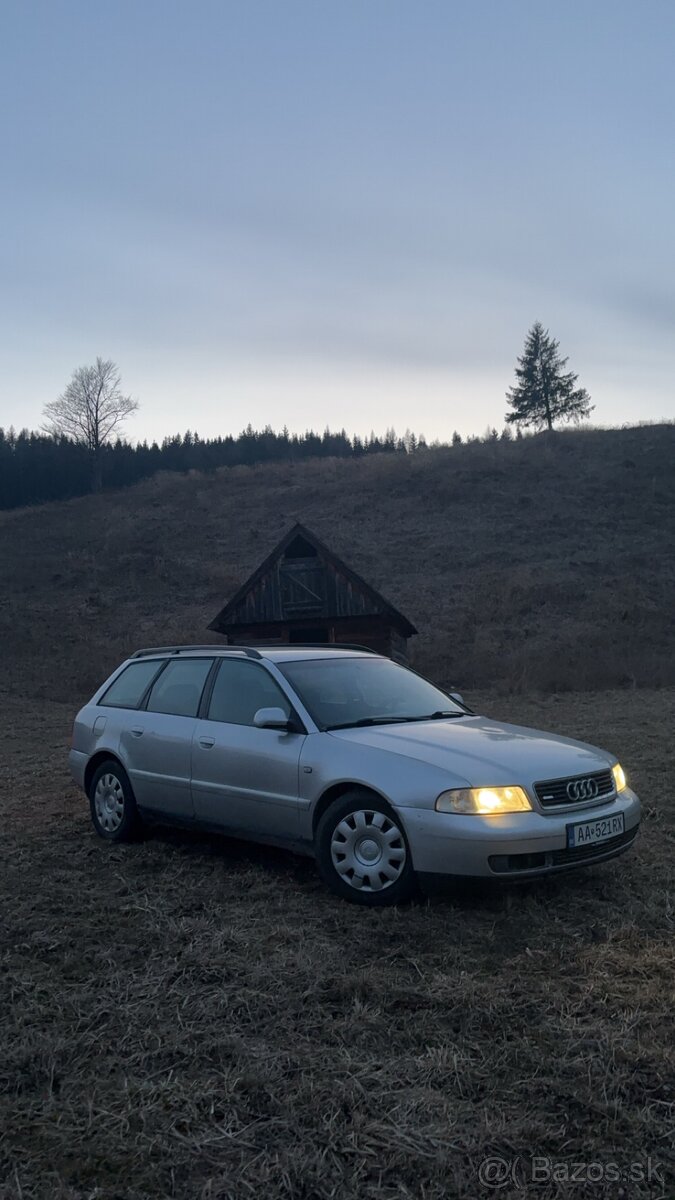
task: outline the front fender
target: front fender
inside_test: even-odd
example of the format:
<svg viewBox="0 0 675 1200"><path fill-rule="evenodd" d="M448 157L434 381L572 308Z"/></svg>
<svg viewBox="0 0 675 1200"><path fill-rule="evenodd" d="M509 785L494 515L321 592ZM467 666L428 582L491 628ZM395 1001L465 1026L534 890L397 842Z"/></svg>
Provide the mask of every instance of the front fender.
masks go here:
<svg viewBox="0 0 675 1200"><path fill-rule="evenodd" d="M443 791L454 787L461 788L470 786L466 779L407 755L364 745L349 743L333 737L327 732L306 735L300 759L299 784L303 836L311 838L314 811L322 796L331 788L341 784L365 787L374 792L395 809L418 808L432 810L437 796Z"/></svg>

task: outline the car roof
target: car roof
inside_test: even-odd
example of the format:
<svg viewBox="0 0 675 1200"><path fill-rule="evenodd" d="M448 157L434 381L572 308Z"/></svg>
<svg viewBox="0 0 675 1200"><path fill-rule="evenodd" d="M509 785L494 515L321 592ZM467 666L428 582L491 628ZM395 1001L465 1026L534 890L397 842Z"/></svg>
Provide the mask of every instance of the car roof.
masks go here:
<svg viewBox="0 0 675 1200"><path fill-rule="evenodd" d="M136 651L130 658L137 660L143 658L155 658L214 655L220 657L242 657L279 663L291 661L306 661L315 659L336 660L346 657L365 658L378 658L383 657L365 647L346 645L295 645L291 644L257 645L208 645L189 645L152 647Z"/></svg>

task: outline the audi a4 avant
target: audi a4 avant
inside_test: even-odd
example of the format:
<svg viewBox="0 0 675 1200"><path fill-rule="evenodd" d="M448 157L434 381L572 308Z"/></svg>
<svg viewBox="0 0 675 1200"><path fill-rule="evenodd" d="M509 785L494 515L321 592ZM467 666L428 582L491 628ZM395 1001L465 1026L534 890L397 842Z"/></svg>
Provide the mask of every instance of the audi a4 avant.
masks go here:
<svg viewBox="0 0 675 1200"><path fill-rule="evenodd" d="M139 651L116 670L75 718L70 762L73 776L89 797L95 831L110 842L132 838L143 821L194 825L315 855L324 882L343 898L368 905L396 904L412 894L417 877L445 875L524 879L608 859L627 849L637 836L641 807L614 755L584 743L482 717L414 672L364 649L290 646L279 647L171 647Z"/></svg>

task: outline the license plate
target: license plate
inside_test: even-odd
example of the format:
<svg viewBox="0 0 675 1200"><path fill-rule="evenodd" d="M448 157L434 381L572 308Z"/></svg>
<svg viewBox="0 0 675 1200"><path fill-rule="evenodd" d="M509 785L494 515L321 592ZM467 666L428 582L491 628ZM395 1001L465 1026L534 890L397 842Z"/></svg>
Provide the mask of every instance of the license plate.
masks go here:
<svg viewBox="0 0 675 1200"><path fill-rule="evenodd" d="M612 838L624 832L624 813L572 825L567 825L567 848L574 848L599 843Z"/></svg>

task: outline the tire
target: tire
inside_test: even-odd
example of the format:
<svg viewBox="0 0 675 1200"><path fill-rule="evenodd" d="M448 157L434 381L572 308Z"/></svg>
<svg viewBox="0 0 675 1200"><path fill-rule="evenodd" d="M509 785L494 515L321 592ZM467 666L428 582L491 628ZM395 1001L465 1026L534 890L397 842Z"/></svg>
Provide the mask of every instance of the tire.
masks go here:
<svg viewBox="0 0 675 1200"><path fill-rule="evenodd" d="M127 773L118 761L110 759L101 763L92 776L89 788L89 796L92 821L97 834L103 839L110 842L127 842L135 839L139 833L141 824L132 788Z"/></svg>
<svg viewBox="0 0 675 1200"><path fill-rule="evenodd" d="M383 801L366 792L355 789L331 804L319 821L315 841L315 851L320 874L325 883L335 894L353 903L375 907L398 904L410 899L417 887L408 842L399 816Z"/></svg>

